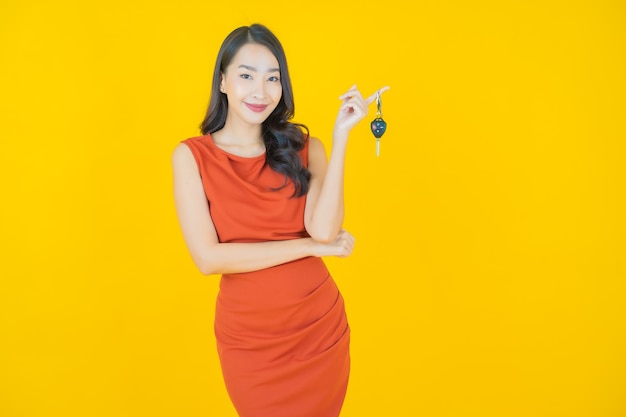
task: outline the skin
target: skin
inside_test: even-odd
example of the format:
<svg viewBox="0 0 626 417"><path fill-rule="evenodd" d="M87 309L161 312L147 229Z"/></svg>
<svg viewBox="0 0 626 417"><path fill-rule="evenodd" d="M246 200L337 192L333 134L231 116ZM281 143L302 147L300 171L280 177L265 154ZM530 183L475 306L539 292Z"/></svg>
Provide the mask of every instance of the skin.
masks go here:
<svg viewBox="0 0 626 417"><path fill-rule="evenodd" d="M315 138L310 138L308 163L311 177L304 215L305 228L311 237L291 240L250 243L220 243L209 210L197 165L189 148L182 143L177 145L172 155L175 207L185 242L198 269L205 275L246 272L267 268L308 256L332 256L347 257L353 252L355 238L341 227L344 216L344 162L350 130L367 115L367 106L375 100L376 93L365 99L354 85L339 98L343 101L334 125L332 151L328 161L323 143ZM246 44L238 52L222 76L220 91L227 95L229 104L227 117L223 129L212 134L215 144L227 152L244 157L258 156L265 152L261 131L261 123L269 116L279 103L282 93L278 61L267 47L257 44ZM383 93L388 87L378 90Z"/></svg>

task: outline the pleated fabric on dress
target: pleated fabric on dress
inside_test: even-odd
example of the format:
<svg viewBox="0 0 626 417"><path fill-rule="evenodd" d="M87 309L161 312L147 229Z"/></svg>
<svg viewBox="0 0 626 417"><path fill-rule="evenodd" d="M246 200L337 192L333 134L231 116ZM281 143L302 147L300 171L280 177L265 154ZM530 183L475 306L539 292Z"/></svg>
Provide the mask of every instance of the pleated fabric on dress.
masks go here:
<svg viewBox="0 0 626 417"><path fill-rule="evenodd" d="M350 367L349 345L350 331L346 316L343 298L321 258L309 257L254 272L222 275L217 299L214 326L222 372L227 390L240 417L335 417L339 415L346 393ZM284 184L284 176L273 171L265 161L265 154L249 158L230 154L215 145L210 134L183 141L192 151L201 175L211 214L220 242L255 242L292 239L308 236L304 227L304 210L306 197L291 197L295 188L291 182L279 191L272 191ZM308 160L308 142L299 154L306 167Z"/></svg>

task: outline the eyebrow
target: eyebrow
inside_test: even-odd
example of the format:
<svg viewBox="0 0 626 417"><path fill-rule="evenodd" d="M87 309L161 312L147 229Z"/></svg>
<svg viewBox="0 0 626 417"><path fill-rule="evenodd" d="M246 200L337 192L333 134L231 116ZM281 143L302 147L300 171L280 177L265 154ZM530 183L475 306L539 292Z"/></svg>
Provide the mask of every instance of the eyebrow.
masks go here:
<svg viewBox="0 0 626 417"><path fill-rule="evenodd" d="M248 65L242 64L237 67L239 68L243 68L251 71L258 72L256 68ZM269 68L267 72L267 73L276 72L280 72L280 69L278 68Z"/></svg>

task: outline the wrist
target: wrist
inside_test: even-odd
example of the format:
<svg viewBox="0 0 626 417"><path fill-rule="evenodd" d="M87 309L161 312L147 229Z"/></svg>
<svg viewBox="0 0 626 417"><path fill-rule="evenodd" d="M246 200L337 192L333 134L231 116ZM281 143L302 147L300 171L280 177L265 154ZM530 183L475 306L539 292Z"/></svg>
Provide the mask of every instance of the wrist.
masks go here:
<svg viewBox="0 0 626 417"><path fill-rule="evenodd" d="M318 243L311 237L309 237L304 239L305 250L304 251L306 256L320 257L318 256L320 256L317 249L318 249Z"/></svg>
<svg viewBox="0 0 626 417"><path fill-rule="evenodd" d="M336 153L338 152L345 153L345 152L347 148L348 139L347 135L345 136L341 136L333 135L333 139L332 143L331 148L332 153Z"/></svg>
<svg viewBox="0 0 626 417"><path fill-rule="evenodd" d="M338 143L346 143L348 140L349 134L349 130L347 131L335 128L333 131L332 136L333 140L333 144Z"/></svg>

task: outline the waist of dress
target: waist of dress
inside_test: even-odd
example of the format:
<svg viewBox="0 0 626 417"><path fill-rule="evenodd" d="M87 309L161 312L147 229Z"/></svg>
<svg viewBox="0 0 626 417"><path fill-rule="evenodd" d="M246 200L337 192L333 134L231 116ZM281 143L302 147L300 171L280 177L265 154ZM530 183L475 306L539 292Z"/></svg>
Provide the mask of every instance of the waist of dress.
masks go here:
<svg viewBox="0 0 626 417"><path fill-rule="evenodd" d="M255 305L260 307L264 305L268 307L296 303L310 295L326 281L332 278L323 260L317 257L307 257L265 269L250 272L230 274L223 274L220 281L219 297L221 301L234 307L238 305L242 307Z"/></svg>

